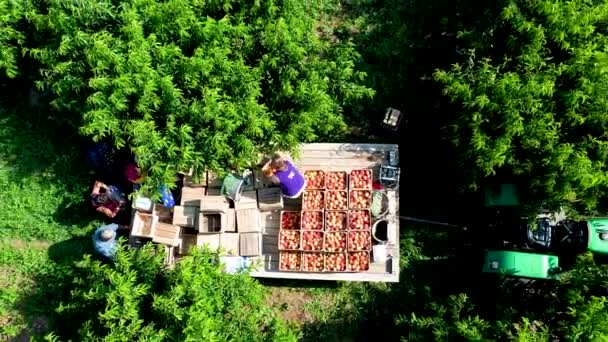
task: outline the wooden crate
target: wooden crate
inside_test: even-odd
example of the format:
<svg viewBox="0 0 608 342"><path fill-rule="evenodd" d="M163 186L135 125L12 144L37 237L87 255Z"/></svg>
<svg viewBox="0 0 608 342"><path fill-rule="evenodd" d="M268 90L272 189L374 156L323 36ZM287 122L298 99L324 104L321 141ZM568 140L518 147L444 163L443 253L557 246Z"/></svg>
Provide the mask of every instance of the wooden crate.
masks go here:
<svg viewBox="0 0 608 342"><path fill-rule="evenodd" d="M149 238L153 236L153 229L156 222L158 218L151 214L146 213L142 212L136 211L133 216L131 227L131 235L136 236L145 237L149 237Z"/></svg>
<svg viewBox="0 0 608 342"><path fill-rule="evenodd" d="M239 233L262 232L262 228L259 209L254 209L236 210L236 214L237 230Z"/></svg>
<svg viewBox="0 0 608 342"><path fill-rule="evenodd" d="M201 198L205 197L206 190L205 192L205 187L190 187L184 186L182 188L182 192L180 204L182 206L199 206Z"/></svg>
<svg viewBox="0 0 608 342"><path fill-rule="evenodd" d="M213 251L216 251L220 246L220 235L221 234L218 233L214 234L198 234L196 244L201 247L206 246Z"/></svg>
<svg viewBox="0 0 608 342"><path fill-rule="evenodd" d="M207 174L207 187L210 188L221 188L223 180L223 179L214 173L210 171L208 171Z"/></svg>
<svg viewBox="0 0 608 342"><path fill-rule="evenodd" d="M159 243L171 246L179 246L180 241L179 237L180 235L180 227L174 225L158 222L153 228L153 242Z"/></svg>
<svg viewBox="0 0 608 342"><path fill-rule="evenodd" d="M240 250L239 252L241 256L257 256L261 255L262 251L262 233L239 233L240 246Z"/></svg>
<svg viewBox="0 0 608 342"><path fill-rule="evenodd" d="M153 215L157 217L159 222L168 223L172 223L172 219L173 215L172 210L171 208L168 208L159 203L155 203L153 209Z"/></svg>
<svg viewBox="0 0 608 342"><path fill-rule="evenodd" d="M203 196L199 201L198 206L200 206L200 212L226 212L229 208L229 203L227 198L223 196Z"/></svg>
<svg viewBox="0 0 608 342"><path fill-rule="evenodd" d="M221 188L207 188L206 193L207 196L220 196L221 194Z"/></svg>
<svg viewBox="0 0 608 342"><path fill-rule="evenodd" d="M240 242L239 237L239 233L221 233L220 236L220 246L223 255L239 255L239 244Z"/></svg>
<svg viewBox="0 0 608 342"><path fill-rule="evenodd" d="M257 193L254 189L254 191L243 191L238 202L235 202L235 208L238 212L238 210L251 209L257 209L258 207L257 197Z"/></svg>
<svg viewBox="0 0 608 342"><path fill-rule="evenodd" d="M224 232L227 224L227 217L226 213L222 212L210 211L200 212L198 222L198 233L215 233Z"/></svg>
<svg viewBox="0 0 608 342"><path fill-rule="evenodd" d="M235 209L228 209L226 213L226 225L224 231L227 232L236 232L236 213Z"/></svg>
<svg viewBox="0 0 608 342"><path fill-rule="evenodd" d="M281 189L276 187L269 188L261 189L257 190L258 204L258 208L262 211L280 210L283 209L283 197Z"/></svg>
<svg viewBox="0 0 608 342"><path fill-rule="evenodd" d="M183 206L174 206L173 224L175 225L189 227L197 227L197 222L199 211L199 207Z"/></svg>
<svg viewBox="0 0 608 342"><path fill-rule="evenodd" d="M175 262L175 248L172 246L167 246L166 244L165 248L165 252L166 252L164 263L167 265L173 265Z"/></svg>
<svg viewBox="0 0 608 342"><path fill-rule="evenodd" d="M189 234L183 234L183 232L180 239L179 250L179 254L184 255L185 255L189 252L191 248L196 246L197 244L197 235Z"/></svg>

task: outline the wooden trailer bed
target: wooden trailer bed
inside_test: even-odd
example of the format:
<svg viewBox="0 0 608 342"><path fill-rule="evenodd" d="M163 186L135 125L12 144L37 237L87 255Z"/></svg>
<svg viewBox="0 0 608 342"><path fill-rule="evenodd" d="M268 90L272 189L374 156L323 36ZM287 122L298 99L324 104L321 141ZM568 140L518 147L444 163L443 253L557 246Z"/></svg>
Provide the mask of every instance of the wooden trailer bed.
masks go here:
<svg viewBox="0 0 608 342"><path fill-rule="evenodd" d="M255 277L295 279L346 281L389 282L399 282L399 196L398 189L387 193L389 200L389 231L391 243L387 247L388 261L381 263L371 262L369 271L353 273L337 273L325 272L319 273L297 272L286 272L278 270L278 236L280 220L280 210L266 211L261 212L261 221L263 236L262 256L249 258L258 268L250 274ZM309 170L349 171L354 169L369 168L374 169L374 179L378 179L378 172L381 164L387 164L389 151L394 151L398 154L398 145L388 144L330 144L321 143L317 144L304 144L301 149L301 155L297 158L292 158L299 169L304 171ZM301 198L296 200L285 200L283 210L301 210Z"/></svg>

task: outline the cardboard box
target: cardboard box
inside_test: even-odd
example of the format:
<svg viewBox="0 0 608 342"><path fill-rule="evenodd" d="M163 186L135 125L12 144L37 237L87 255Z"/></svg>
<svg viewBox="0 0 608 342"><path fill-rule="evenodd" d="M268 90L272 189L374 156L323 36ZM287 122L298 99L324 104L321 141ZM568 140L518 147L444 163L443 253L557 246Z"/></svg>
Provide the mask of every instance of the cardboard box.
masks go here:
<svg viewBox="0 0 608 342"><path fill-rule="evenodd" d="M239 255L239 244L240 242L239 233L221 233L220 236L220 247L222 250L222 255Z"/></svg>
<svg viewBox="0 0 608 342"><path fill-rule="evenodd" d="M189 227L197 227L197 222L199 211L199 207L183 206L174 206L173 225Z"/></svg>
<svg viewBox="0 0 608 342"><path fill-rule="evenodd" d="M213 251L216 251L220 246L220 234L198 234L197 237L197 243L196 241L197 246L202 247L206 246Z"/></svg>
<svg viewBox="0 0 608 342"><path fill-rule="evenodd" d="M261 222L260 213L258 209L247 209L243 210L236 210L237 231L240 233L258 232L262 232L262 227Z"/></svg>
<svg viewBox="0 0 608 342"><path fill-rule="evenodd" d="M204 187L191 187L183 186L182 191L180 203L181 206L199 206L200 200L204 197L206 192Z"/></svg>
<svg viewBox="0 0 608 342"><path fill-rule="evenodd" d="M254 189L254 191L244 191L241 193L239 201L235 201L235 209L237 210L250 209L256 209L258 208L257 199L257 193Z"/></svg>
<svg viewBox="0 0 608 342"><path fill-rule="evenodd" d="M153 242L159 243L171 246L179 246L180 241L179 237L180 235L180 227L174 225L158 222L153 229Z"/></svg>
<svg viewBox="0 0 608 342"><path fill-rule="evenodd" d="M257 256L261 255L262 251L262 233L239 233L240 247L240 252L239 250L241 256Z"/></svg>
<svg viewBox="0 0 608 342"><path fill-rule="evenodd" d="M262 211L280 210L284 208L282 192L280 188L272 187L274 188L269 188L261 189L257 190L258 204L258 208Z"/></svg>

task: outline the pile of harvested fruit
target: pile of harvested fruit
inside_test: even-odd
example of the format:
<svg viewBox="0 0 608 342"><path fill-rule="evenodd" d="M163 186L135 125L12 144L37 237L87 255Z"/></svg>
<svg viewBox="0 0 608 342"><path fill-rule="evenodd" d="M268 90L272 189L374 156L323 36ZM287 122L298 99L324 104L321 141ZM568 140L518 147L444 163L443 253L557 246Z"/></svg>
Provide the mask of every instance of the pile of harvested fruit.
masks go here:
<svg viewBox="0 0 608 342"><path fill-rule="evenodd" d="M347 211L327 211L325 217L325 227L327 231L343 231L347 230Z"/></svg>
<svg viewBox="0 0 608 342"><path fill-rule="evenodd" d="M370 208L371 204L371 191L367 190L350 190L350 198L349 207L352 209L363 209Z"/></svg>
<svg viewBox="0 0 608 342"><path fill-rule="evenodd" d="M301 252L291 252L287 251L280 253L279 268L280 270L289 271L299 271L301 267L300 268L301 262Z"/></svg>
<svg viewBox="0 0 608 342"><path fill-rule="evenodd" d="M327 190L346 190L347 184L346 179L347 181L347 176L346 172L340 171L331 171L327 172L325 185Z"/></svg>
<svg viewBox="0 0 608 342"><path fill-rule="evenodd" d="M344 210L348 208L348 204L347 199L348 199L346 191L326 191L326 209L331 210Z"/></svg>
<svg viewBox="0 0 608 342"><path fill-rule="evenodd" d="M279 244L279 269L286 271L315 272L359 272L368 271L370 267L370 255L372 244L371 230L372 220L370 209L372 202L372 170L366 169L347 171L331 171L311 170L304 172L307 184L302 197L302 211L282 211L280 220Z"/></svg>
<svg viewBox="0 0 608 342"><path fill-rule="evenodd" d="M318 251L322 250L324 233L319 231L303 231L302 234L302 244L303 250Z"/></svg>
<svg viewBox="0 0 608 342"><path fill-rule="evenodd" d="M308 191L303 192L302 207L305 210L323 210L325 205L324 200L324 191L312 190Z"/></svg>
<svg viewBox="0 0 608 342"><path fill-rule="evenodd" d="M349 184L350 189L372 189L372 174L371 170L367 169L361 170L355 170L351 171L350 176L350 186Z"/></svg>
<svg viewBox="0 0 608 342"><path fill-rule="evenodd" d="M325 173L322 171L314 170L310 170L312 171L306 171L305 170L304 175L306 182L306 189L324 189L325 187Z"/></svg>
<svg viewBox="0 0 608 342"><path fill-rule="evenodd" d="M302 224L301 226L303 230L323 230L323 211L319 211L315 210L316 211L302 211L301 220Z"/></svg>
<svg viewBox="0 0 608 342"><path fill-rule="evenodd" d="M294 211L285 211L281 213L281 221L280 228L283 229L299 229L300 227L300 219L301 215L300 212Z"/></svg>

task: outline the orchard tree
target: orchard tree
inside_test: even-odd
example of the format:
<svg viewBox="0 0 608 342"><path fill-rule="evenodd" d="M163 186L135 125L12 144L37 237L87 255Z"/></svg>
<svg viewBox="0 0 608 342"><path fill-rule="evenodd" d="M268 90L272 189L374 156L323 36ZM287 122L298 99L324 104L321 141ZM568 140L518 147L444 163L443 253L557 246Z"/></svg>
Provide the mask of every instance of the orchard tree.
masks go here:
<svg viewBox="0 0 608 342"><path fill-rule="evenodd" d="M538 199L545 199L547 205L567 204L585 210L592 210L597 207L599 198L606 195L608 183L608 138L607 134L608 114L608 3L601 1L577 0L566 2L536 0L527 2L511 1L507 2L496 25L484 32L461 32L461 39L469 40L471 48L468 62L454 65L452 69L436 71L436 79L444 85L444 93L461 107L452 127L453 139L478 172L478 179L496 174L516 176Z"/></svg>
<svg viewBox="0 0 608 342"><path fill-rule="evenodd" d="M232 274L224 273L215 255L205 250L195 250L176 264L174 268L168 270L163 266L163 251L150 244L139 250L120 248L114 265L106 264L87 256L77 264L73 272L73 281L70 287L70 294L57 309L55 330L52 334L56 340L109 341L295 341L298 335L282 321L274 310L265 303L266 291L264 287L245 273Z"/></svg>
<svg viewBox="0 0 608 342"><path fill-rule="evenodd" d="M268 0L248 1L128 0L119 2L107 0L86 0L82 1L52 0L32 19L38 31L47 33L48 38L28 53L44 65L38 86L52 90L56 97L52 104L64 111L82 115L81 133L96 139L111 137L118 147L129 146L136 155L139 165L150 173L153 184L172 183L176 172L193 167L197 174L206 168L217 171L246 167L257 161L260 153L279 149L294 150L299 143L340 136L346 128L342 118L343 105L372 95L372 91L358 84L366 76L353 68L359 57L350 43L331 42L316 31L317 17L324 11L327 1Z"/></svg>
<svg viewBox="0 0 608 342"><path fill-rule="evenodd" d="M23 17L24 10L23 3L19 0L0 0L0 77L5 76L13 79L18 73L17 60L17 56L19 52L19 44L23 42L24 37L23 33L17 28L19 22Z"/></svg>

